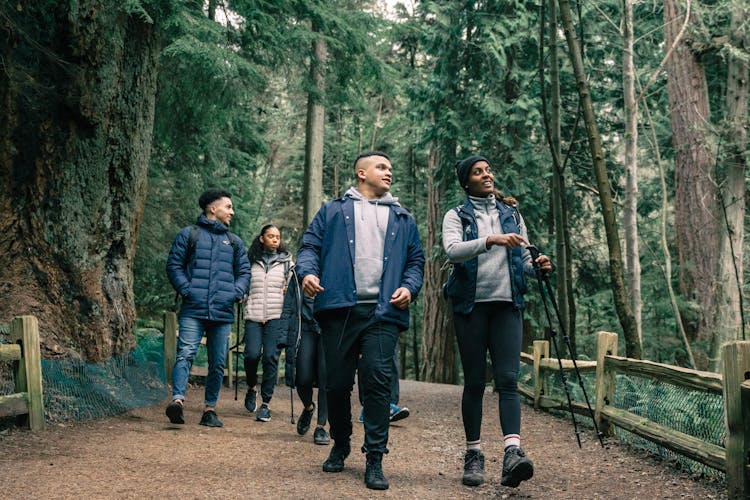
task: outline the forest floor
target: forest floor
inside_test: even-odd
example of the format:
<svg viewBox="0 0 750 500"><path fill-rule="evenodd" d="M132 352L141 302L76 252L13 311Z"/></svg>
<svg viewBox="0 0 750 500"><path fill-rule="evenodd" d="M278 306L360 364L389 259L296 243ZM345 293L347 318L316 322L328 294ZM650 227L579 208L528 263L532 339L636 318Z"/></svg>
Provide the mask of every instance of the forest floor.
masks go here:
<svg viewBox="0 0 750 500"><path fill-rule="evenodd" d="M608 440L603 450L589 429L583 435L583 448L578 449L570 421L522 405L523 445L535 465L534 477L516 489L500 486L502 462L501 441L497 412L497 395L487 391L484 401L483 446L486 457L486 484L472 489L461 484L464 442L460 412L461 386L401 381L401 403L411 408L411 417L391 425L389 453L384 459L384 469L391 488L383 493L366 489L364 483L364 456L358 450L363 438L363 426L354 422L353 449L342 474L323 473L320 468L331 447L314 445L311 433L299 437L290 421L289 389L278 387L272 404L273 418L269 423L257 422L233 396L233 392L223 387L218 413L224 428L199 427L202 387L190 386L184 426L171 425L164 414L164 405L137 409L118 416L72 424L56 424L39 433L11 429L0 434L0 495L4 498L243 498L253 497L298 498L512 498L564 499L614 498L621 499L683 498L710 499L727 498L724 486L714 482L698 481L639 450ZM302 404L295 398L295 417ZM352 414L359 415L356 402Z"/></svg>

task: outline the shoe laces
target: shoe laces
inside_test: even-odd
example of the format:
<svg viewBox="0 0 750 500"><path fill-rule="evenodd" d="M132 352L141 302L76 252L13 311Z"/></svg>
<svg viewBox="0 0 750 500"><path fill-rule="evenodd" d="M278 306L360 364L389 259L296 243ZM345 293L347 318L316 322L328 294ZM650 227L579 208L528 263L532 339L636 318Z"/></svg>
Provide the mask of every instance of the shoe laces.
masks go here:
<svg viewBox="0 0 750 500"><path fill-rule="evenodd" d="M465 464L464 469L473 472L482 471L484 467L484 457L481 452L472 450L470 450L465 456Z"/></svg>
<svg viewBox="0 0 750 500"><path fill-rule="evenodd" d="M511 456L515 455L519 457L525 457L526 455L524 451L521 447L517 446L510 446L506 451L505 449L505 454Z"/></svg>

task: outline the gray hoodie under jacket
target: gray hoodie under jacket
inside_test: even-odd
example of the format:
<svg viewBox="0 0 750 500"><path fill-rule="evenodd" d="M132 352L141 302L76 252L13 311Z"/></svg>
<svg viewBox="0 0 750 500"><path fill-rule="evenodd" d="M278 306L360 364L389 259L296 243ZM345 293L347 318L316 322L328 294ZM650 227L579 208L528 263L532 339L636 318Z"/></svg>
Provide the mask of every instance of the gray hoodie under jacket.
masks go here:
<svg viewBox="0 0 750 500"><path fill-rule="evenodd" d="M397 198L386 192L379 199L367 200L356 188L351 187L344 195L354 200L355 245L354 272L358 303L376 303L378 299L381 278L383 270L383 263L385 239L390 213L390 205L400 206Z"/></svg>

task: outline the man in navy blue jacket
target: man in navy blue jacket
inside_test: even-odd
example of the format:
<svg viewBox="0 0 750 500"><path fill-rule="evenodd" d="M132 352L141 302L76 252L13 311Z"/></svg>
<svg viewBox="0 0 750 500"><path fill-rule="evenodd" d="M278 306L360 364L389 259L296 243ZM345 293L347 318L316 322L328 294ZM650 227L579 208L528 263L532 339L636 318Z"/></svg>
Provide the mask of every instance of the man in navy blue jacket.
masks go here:
<svg viewBox="0 0 750 500"><path fill-rule="evenodd" d="M297 269L305 294L315 298L315 315L321 327L327 372L326 388L331 435L335 443L322 469L327 472L340 472L351 450L350 437L352 433L351 398L355 370L359 369L359 383L363 385L365 443L362 449L367 455L365 482L369 489L388 489L388 483L382 472L382 457L388 450L390 382L395 375L392 360L399 333L409 327L408 305L415 299L422 285L424 257L415 220L389 192L392 180L391 163L387 155L378 151L361 154L354 162L357 188L350 188L344 197L326 203L319 211L305 233L299 253Z"/></svg>
<svg viewBox="0 0 750 500"><path fill-rule="evenodd" d="M203 212L198 218L195 225L183 228L176 236L167 260L167 273L170 283L183 299L179 315L179 332L176 361L172 371L172 400L165 410L171 423L184 424L183 409L190 369L204 333L207 339L208 367L205 389L205 406L200 425L219 427L223 425L217 416L215 410L223 378L231 328L234 318L233 305L241 300L248 291L250 276L250 266L246 250L240 238L227 230L234 212L230 194L222 190L213 189L205 191L200 197L199 204Z"/></svg>

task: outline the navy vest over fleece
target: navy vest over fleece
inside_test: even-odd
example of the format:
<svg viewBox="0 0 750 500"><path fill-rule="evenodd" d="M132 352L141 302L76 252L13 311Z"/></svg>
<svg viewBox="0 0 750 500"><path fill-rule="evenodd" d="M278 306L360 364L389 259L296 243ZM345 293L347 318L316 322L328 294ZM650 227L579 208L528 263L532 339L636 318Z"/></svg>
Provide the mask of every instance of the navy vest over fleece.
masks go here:
<svg viewBox="0 0 750 500"><path fill-rule="evenodd" d="M178 233L170 250L167 262L167 273L171 284L183 299L180 316L230 323L234 321L233 305L244 296L248 289L250 276L250 266L245 248L240 238L230 233L227 227L218 221L208 219L202 214L196 222L198 229L195 247L190 256L190 261L186 262L188 255L189 237L191 226L184 228Z"/></svg>
<svg viewBox="0 0 750 500"><path fill-rule="evenodd" d="M454 312L468 314L474 309L477 278L478 257L462 263L455 263L446 285L447 293L451 300ZM523 256L523 251L519 246L512 249L507 249L508 253L509 270L514 307L521 310L524 306L524 300L523 295L527 289L524 275ZM464 241L475 240L479 237L472 203L468 198L465 204L457 209L457 213L462 222L464 229ZM520 234L520 230L514 218L514 208L499 202L495 202L499 213L501 227L504 234L515 233Z"/></svg>

